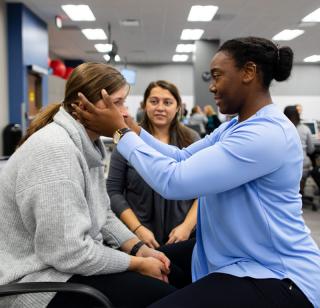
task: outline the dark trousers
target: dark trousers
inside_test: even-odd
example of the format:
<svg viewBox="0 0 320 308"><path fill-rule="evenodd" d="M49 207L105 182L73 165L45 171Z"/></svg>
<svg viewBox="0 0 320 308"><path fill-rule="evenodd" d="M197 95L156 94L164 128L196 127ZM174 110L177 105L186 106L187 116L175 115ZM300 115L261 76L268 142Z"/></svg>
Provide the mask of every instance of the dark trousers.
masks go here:
<svg viewBox="0 0 320 308"><path fill-rule="evenodd" d="M120 273L104 275L88 276L74 275L67 282L80 283L94 287L106 295L115 307L140 307L145 307L158 300L176 291L177 289L185 286L191 282L191 257L193 248L195 241L192 240L164 246L159 249L165 253L171 261L171 265L169 279L170 285L157 279L134 272L128 271ZM48 305L48 308L85 308L98 307L97 303L90 297L73 293L60 293L58 292Z"/></svg>
<svg viewBox="0 0 320 308"><path fill-rule="evenodd" d="M174 308L242 308L313 308L311 304L299 288L288 279L281 280L275 279L256 279L248 277L238 277L231 275L219 273L213 273L185 287L149 306L151 308L169 307Z"/></svg>

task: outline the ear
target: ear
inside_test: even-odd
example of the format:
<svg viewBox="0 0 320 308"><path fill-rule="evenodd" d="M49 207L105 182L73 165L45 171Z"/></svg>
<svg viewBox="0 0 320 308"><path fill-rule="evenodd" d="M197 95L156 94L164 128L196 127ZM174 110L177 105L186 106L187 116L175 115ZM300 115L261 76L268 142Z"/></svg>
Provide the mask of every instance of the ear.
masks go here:
<svg viewBox="0 0 320 308"><path fill-rule="evenodd" d="M247 84L251 82L252 82L252 80L256 78L257 74L257 67L255 63L251 61L249 61L244 65L242 69L243 73L243 79L242 77L243 83Z"/></svg>

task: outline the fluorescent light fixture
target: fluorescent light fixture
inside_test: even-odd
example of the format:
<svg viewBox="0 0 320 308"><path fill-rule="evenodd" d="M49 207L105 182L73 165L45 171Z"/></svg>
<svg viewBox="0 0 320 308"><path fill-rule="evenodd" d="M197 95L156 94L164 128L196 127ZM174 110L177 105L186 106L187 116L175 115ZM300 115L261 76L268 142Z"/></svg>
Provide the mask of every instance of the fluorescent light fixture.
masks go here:
<svg viewBox="0 0 320 308"><path fill-rule="evenodd" d="M202 29L184 29L181 34L180 40L199 40L203 34L204 32L204 30Z"/></svg>
<svg viewBox="0 0 320 308"><path fill-rule="evenodd" d="M320 22L320 8L317 9L308 15L303 18L302 21L305 22Z"/></svg>
<svg viewBox="0 0 320 308"><path fill-rule="evenodd" d="M188 17L188 21L199 21L203 22L210 21L212 20L218 9L218 7L216 6L211 5L205 6L196 5L191 7Z"/></svg>
<svg viewBox="0 0 320 308"><path fill-rule="evenodd" d="M85 35L88 40L103 40L107 39L107 36L103 29L81 29L82 33Z"/></svg>
<svg viewBox="0 0 320 308"><path fill-rule="evenodd" d="M104 52L102 53L109 52L112 50L112 44L95 44L94 46L97 50L99 52Z"/></svg>
<svg viewBox="0 0 320 308"><path fill-rule="evenodd" d="M118 54L116 55L115 56L115 60L116 62L120 62L121 60L120 56Z"/></svg>
<svg viewBox="0 0 320 308"><path fill-rule="evenodd" d="M196 45L194 44L178 44L176 48L176 52L182 53L195 52L196 48Z"/></svg>
<svg viewBox="0 0 320 308"><path fill-rule="evenodd" d="M279 41L288 41L293 39L303 34L304 32L304 30L294 29L295 30L286 29L277 34L272 38L272 40Z"/></svg>
<svg viewBox="0 0 320 308"><path fill-rule="evenodd" d="M172 59L173 62L185 62L187 61L189 57L188 55L181 54L177 54L173 56Z"/></svg>
<svg viewBox="0 0 320 308"><path fill-rule="evenodd" d="M320 55L313 55L311 56L307 57L302 61L307 62L320 62Z"/></svg>
<svg viewBox="0 0 320 308"><path fill-rule="evenodd" d="M87 5L61 5L62 8L71 20L76 21L95 21L96 19L89 6Z"/></svg>
<svg viewBox="0 0 320 308"><path fill-rule="evenodd" d="M108 62L110 59L110 55L108 54L106 54L103 56L106 61Z"/></svg>

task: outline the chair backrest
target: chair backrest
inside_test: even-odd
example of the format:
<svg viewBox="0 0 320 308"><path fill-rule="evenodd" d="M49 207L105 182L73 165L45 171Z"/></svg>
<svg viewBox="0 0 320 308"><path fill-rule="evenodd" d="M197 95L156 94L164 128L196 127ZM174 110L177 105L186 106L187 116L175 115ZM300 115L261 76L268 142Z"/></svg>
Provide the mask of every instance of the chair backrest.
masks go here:
<svg viewBox="0 0 320 308"><path fill-rule="evenodd" d="M29 293L52 292L68 292L81 293L93 297L105 308L113 308L113 306L107 297L102 293L96 289L92 287L83 284L75 283L53 282L30 282L26 283L14 283L0 286L0 297L20 294Z"/></svg>

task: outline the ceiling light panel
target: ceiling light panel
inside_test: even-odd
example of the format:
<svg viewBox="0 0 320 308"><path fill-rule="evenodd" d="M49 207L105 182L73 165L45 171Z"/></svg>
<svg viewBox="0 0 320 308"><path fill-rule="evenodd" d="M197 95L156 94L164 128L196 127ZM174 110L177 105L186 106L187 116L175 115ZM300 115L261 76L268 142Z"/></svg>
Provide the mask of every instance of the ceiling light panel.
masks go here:
<svg viewBox="0 0 320 308"><path fill-rule="evenodd" d="M173 56L172 59L173 62L185 62L187 61L189 57L188 55L181 54L177 54Z"/></svg>
<svg viewBox="0 0 320 308"><path fill-rule="evenodd" d="M194 44L178 44L176 48L176 52L180 53L184 53L195 52L196 49L196 45Z"/></svg>
<svg viewBox="0 0 320 308"><path fill-rule="evenodd" d="M308 57L307 57L302 61L306 62L310 62L312 63L316 62L320 62L320 55L313 55Z"/></svg>
<svg viewBox="0 0 320 308"><path fill-rule="evenodd" d="M96 19L89 6L87 5L61 5L62 8L71 20L76 21L95 21Z"/></svg>
<svg viewBox="0 0 320 308"><path fill-rule="evenodd" d="M107 36L103 29L81 29L82 33L85 35L88 40L106 40L107 38Z"/></svg>
<svg viewBox="0 0 320 308"><path fill-rule="evenodd" d="M103 56L106 61L108 62L110 59L110 55L106 54Z"/></svg>
<svg viewBox="0 0 320 308"><path fill-rule="evenodd" d="M204 32L204 30L202 29L184 29L181 34L180 40L199 40L203 34Z"/></svg>
<svg viewBox="0 0 320 308"><path fill-rule="evenodd" d="M272 40L279 41L287 41L292 40L297 37L303 34L304 32L304 30L296 29L292 30L288 29L286 29L277 34L272 38Z"/></svg>
<svg viewBox="0 0 320 308"><path fill-rule="evenodd" d="M198 21L202 22L211 21L215 15L219 7L210 5L206 6L204 6L196 5L191 7L188 17L188 21L189 21L193 22Z"/></svg>
<svg viewBox="0 0 320 308"><path fill-rule="evenodd" d="M305 22L320 22L320 8L317 9L308 15L303 18L302 21Z"/></svg>
<svg viewBox="0 0 320 308"><path fill-rule="evenodd" d="M102 52L102 53L106 52L110 52L112 49L112 44L95 44L94 46L97 50L98 52Z"/></svg>

